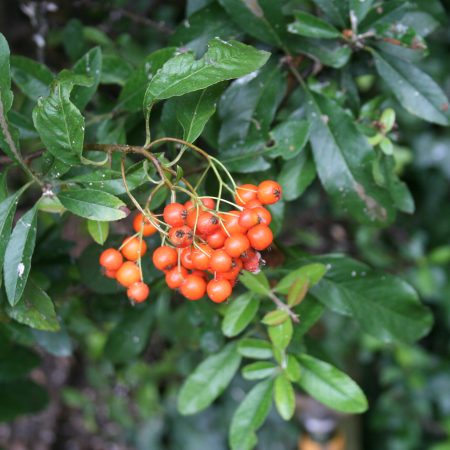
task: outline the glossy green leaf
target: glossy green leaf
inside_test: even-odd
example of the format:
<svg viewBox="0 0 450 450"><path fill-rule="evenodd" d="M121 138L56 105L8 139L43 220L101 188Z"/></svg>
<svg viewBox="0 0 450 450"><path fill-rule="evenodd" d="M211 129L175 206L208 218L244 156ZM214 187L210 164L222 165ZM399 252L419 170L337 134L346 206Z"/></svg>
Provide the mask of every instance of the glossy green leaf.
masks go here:
<svg viewBox="0 0 450 450"><path fill-rule="evenodd" d="M39 330L32 330L33 337L37 345L50 354L59 357L67 357L72 355L73 351L73 346L70 337L65 329L61 326L60 330L56 332L43 331Z"/></svg>
<svg viewBox="0 0 450 450"><path fill-rule="evenodd" d="M342 45L337 41L331 40L327 40L303 37L298 36L295 43L292 47L294 51L318 60L324 65L339 69L346 65L352 55L352 51L350 47L346 45Z"/></svg>
<svg viewBox="0 0 450 450"><path fill-rule="evenodd" d="M95 47L90 50L76 62L73 68L74 73L84 75L91 77L93 81L90 86L74 86L73 90L71 94L71 98L75 106L81 111L83 111L97 90L101 78L102 70L102 53L100 47Z"/></svg>
<svg viewBox="0 0 450 450"><path fill-rule="evenodd" d="M260 339L249 338L245 338L240 341L238 347L238 352L243 356L247 358L256 359L268 359L273 356L272 352L272 348L271 344L267 341Z"/></svg>
<svg viewBox="0 0 450 450"><path fill-rule="evenodd" d="M57 196L65 208L74 214L91 220L106 221L114 221L119 220L127 216L125 205L120 199L108 193L92 189L74 189L62 191Z"/></svg>
<svg viewBox="0 0 450 450"><path fill-rule="evenodd" d="M278 177L278 181L282 187L283 191L283 199L286 201L291 201L296 199L302 195L305 190L309 187L316 177L316 167L309 149L305 149L296 157L285 162L282 167Z"/></svg>
<svg viewBox="0 0 450 450"><path fill-rule="evenodd" d="M374 29L379 25L396 23L404 17L407 12L413 9L412 3L402 0L393 0L384 3L382 8L372 8L361 22L358 28L360 32L364 32L370 29Z"/></svg>
<svg viewBox="0 0 450 450"><path fill-rule="evenodd" d="M250 323L254 318L259 308L260 300L253 295L251 292L240 295L231 302L226 311L222 324L222 331L225 336L230 337L234 337L243 331Z"/></svg>
<svg viewBox="0 0 450 450"><path fill-rule="evenodd" d="M146 305L143 307L135 307L126 311L123 315L120 321L112 330L109 335L104 348L104 355L107 359L116 364L125 363L134 359L145 349L151 332L154 320L154 308Z"/></svg>
<svg viewBox="0 0 450 450"><path fill-rule="evenodd" d="M25 347L14 345L9 342L6 342L1 346L0 351L1 364L0 365L0 383L13 380L19 378L23 378L40 364L40 358L32 351Z"/></svg>
<svg viewBox="0 0 450 450"><path fill-rule="evenodd" d="M364 394L357 384L347 375L328 363L305 354L301 354L298 358L302 371L299 381L299 385L310 395L330 408L347 413L361 413L367 410L368 406L367 400Z"/></svg>
<svg viewBox="0 0 450 450"><path fill-rule="evenodd" d="M291 286L288 293L287 302L288 306L292 307L296 306L302 302L306 295L310 286L309 280L305 277L299 276L294 282Z"/></svg>
<svg viewBox="0 0 450 450"><path fill-rule="evenodd" d="M442 125L449 125L450 117L448 112L449 106L449 101L444 92L429 75L423 72L418 68L410 63L385 54L383 56L373 51L376 69L397 99L408 112L430 122Z"/></svg>
<svg viewBox="0 0 450 450"><path fill-rule="evenodd" d="M291 383L285 374L281 372L276 378L274 384L274 399L276 408L281 417L286 421L291 419L295 411L295 394L294 389Z"/></svg>
<svg viewBox="0 0 450 450"><path fill-rule="evenodd" d="M49 152L56 158L67 164L74 164L79 162L83 150L84 132L84 119L77 107L70 101L70 94L75 84L88 85L92 82L79 75L75 76L64 70L57 79L51 84L49 96L39 99L33 111L33 121L42 141Z"/></svg>
<svg viewBox="0 0 450 450"><path fill-rule="evenodd" d="M45 407L49 400L47 392L40 385L28 380L15 380L17 381L1 382L0 385L0 396L2 400L0 403L0 421L10 421L16 417L25 414L36 413Z"/></svg>
<svg viewBox="0 0 450 450"><path fill-rule="evenodd" d="M114 54L107 54L102 56L102 68L100 82L102 84L116 84L122 86L124 85L126 80L131 76L133 69L129 62L125 60L119 56Z"/></svg>
<svg viewBox="0 0 450 450"><path fill-rule="evenodd" d="M270 411L272 403L273 380L266 380L255 385L240 404L233 416L228 437L229 443L231 450L252 450L256 445L258 440L255 432L261 427Z"/></svg>
<svg viewBox="0 0 450 450"><path fill-rule="evenodd" d="M303 266L293 271L291 271L284 277L280 281L274 289L278 292L286 295L290 293L289 292L293 284L299 279L303 280L303 279L307 280L310 286L312 286L316 284L320 281L327 271L327 267L323 264L317 263L311 263Z"/></svg>
<svg viewBox="0 0 450 450"><path fill-rule="evenodd" d="M109 233L109 222L100 221L94 220L87 220L87 228L90 235L98 244L103 245L107 238Z"/></svg>
<svg viewBox="0 0 450 450"><path fill-rule="evenodd" d="M7 184L8 172L9 168L5 168L1 174L0 172L0 207L1 209L1 204L8 196L8 188ZM1 216L3 219L3 214L0 214L0 218Z"/></svg>
<svg viewBox="0 0 450 450"><path fill-rule="evenodd" d="M16 224L10 238L6 249L3 268L4 272L4 276L5 288L9 304L13 307L21 298L25 288L31 267L31 261L34 250L37 230L37 207L35 206L21 217Z"/></svg>
<svg viewBox="0 0 450 450"><path fill-rule="evenodd" d="M201 134L207 122L216 110L216 106L223 88L222 84L216 84L204 90L195 92L179 97L175 98L177 120L181 125L183 129L183 140L190 142L194 142Z"/></svg>
<svg viewBox="0 0 450 450"><path fill-rule="evenodd" d="M292 338L293 332L293 327L291 319L289 319L278 325L269 326L268 331L270 339L275 347L279 350L285 350L288 346Z"/></svg>
<svg viewBox="0 0 450 450"><path fill-rule="evenodd" d="M10 57L10 52L8 44L3 34L0 33L0 101L2 102L3 106L4 113L6 113L10 110L12 103L13 99L13 95L11 89Z"/></svg>
<svg viewBox="0 0 450 450"><path fill-rule="evenodd" d="M12 318L18 322L38 330L51 331L58 331L60 328L59 324L53 303L49 296L38 286L30 279L27 284L22 298L20 302L14 306L10 306L6 308L7 314Z"/></svg>
<svg viewBox="0 0 450 450"><path fill-rule="evenodd" d="M310 93L308 97L307 108L312 125L310 138L317 170L321 182L339 210L344 210L363 223L374 224L385 224L391 222L396 215L387 191L377 186L372 176L371 165L374 155L373 151L365 136L360 133L351 117L344 112L336 103L320 95Z"/></svg>
<svg viewBox="0 0 450 450"><path fill-rule="evenodd" d="M290 160L298 155L303 149L307 142L309 137L310 127L309 123L305 121L292 120L288 120L274 127L270 133L271 142L270 149L268 153L268 157L281 157L286 160ZM291 167L297 165L290 162Z"/></svg>
<svg viewBox="0 0 450 450"><path fill-rule="evenodd" d="M266 378L271 376L277 371L277 367L274 363L265 361L259 361L247 365L243 367L242 371L242 375L244 379L251 380L258 380Z"/></svg>
<svg viewBox="0 0 450 450"><path fill-rule="evenodd" d="M349 0L349 11L353 11L358 22L361 22L366 16L371 9L374 2L374 0Z"/></svg>
<svg viewBox="0 0 450 450"><path fill-rule="evenodd" d="M288 25L289 32L303 36L315 38L332 39L340 37L340 32L331 24L313 15L303 11L299 11L294 14L296 21Z"/></svg>
<svg viewBox="0 0 450 450"><path fill-rule="evenodd" d="M150 54L144 61L126 80L120 93L115 109L124 109L128 111L141 111L148 82L165 63L176 54L177 50L175 47L168 47L166 48L160 49Z"/></svg>
<svg viewBox="0 0 450 450"><path fill-rule="evenodd" d="M402 342L411 343L424 336L430 329L433 319L428 309L420 303L419 297L411 285L397 277L372 270L366 265L348 258L337 256L329 256L329 257L317 258L320 262L328 265L329 270L320 283L313 287L310 292L322 303L329 308L341 314L352 315L364 331L385 342Z"/></svg>
<svg viewBox="0 0 450 450"><path fill-rule="evenodd" d="M301 376L301 367L299 363L296 358L292 355L287 355L285 372L286 376L291 382L295 382L299 380Z"/></svg>
<svg viewBox="0 0 450 450"><path fill-rule="evenodd" d="M321 317L325 310L325 307L316 298L311 295L307 295L295 311L298 315L301 322L295 326L294 333L294 337L300 337L305 335L311 328Z"/></svg>
<svg viewBox="0 0 450 450"><path fill-rule="evenodd" d="M261 322L269 326L273 326L281 324L289 319L289 315L287 311L279 309L273 311L271 311L266 314L263 318Z"/></svg>
<svg viewBox="0 0 450 450"><path fill-rule="evenodd" d="M346 16L347 12L347 0L313 0L314 2L322 11L331 22L336 24L340 26L344 26L348 19Z"/></svg>
<svg viewBox="0 0 450 450"><path fill-rule="evenodd" d="M228 344L218 353L209 357L203 361L185 381L180 391L178 399L178 409L181 414L186 415L194 414L205 409L224 391L239 368L241 357L237 351L237 343L233 342Z"/></svg>
<svg viewBox="0 0 450 450"><path fill-rule="evenodd" d="M256 294L263 295L268 295L270 292L270 287L269 282L266 276L263 272L259 272L258 274L254 274L244 270L240 276L239 280L247 289Z"/></svg>
<svg viewBox="0 0 450 450"><path fill-rule="evenodd" d="M49 87L54 78L54 76L50 70L44 65L27 57L21 56L11 56L11 74L14 82L24 94L31 99L36 101L40 97L49 95Z"/></svg>
<svg viewBox="0 0 450 450"><path fill-rule="evenodd" d="M176 56L167 61L151 80L145 93L144 106L148 107L156 101L203 89L216 83L246 75L261 67L268 59L269 53L259 50L236 41L225 42L215 38L209 44L207 53L200 60L195 60L193 53L183 53Z"/></svg>

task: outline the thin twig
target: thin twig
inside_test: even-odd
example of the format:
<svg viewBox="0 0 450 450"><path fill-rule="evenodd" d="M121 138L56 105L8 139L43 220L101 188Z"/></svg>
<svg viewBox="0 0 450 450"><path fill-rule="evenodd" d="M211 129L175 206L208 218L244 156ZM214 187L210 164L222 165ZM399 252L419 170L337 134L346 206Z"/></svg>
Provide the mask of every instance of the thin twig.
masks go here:
<svg viewBox="0 0 450 450"><path fill-rule="evenodd" d="M270 299L274 302L278 309L282 310L288 313L288 314L295 323L299 323L299 319L297 315L290 309L288 305L287 305L283 302L282 302L271 290L268 295Z"/></svg>

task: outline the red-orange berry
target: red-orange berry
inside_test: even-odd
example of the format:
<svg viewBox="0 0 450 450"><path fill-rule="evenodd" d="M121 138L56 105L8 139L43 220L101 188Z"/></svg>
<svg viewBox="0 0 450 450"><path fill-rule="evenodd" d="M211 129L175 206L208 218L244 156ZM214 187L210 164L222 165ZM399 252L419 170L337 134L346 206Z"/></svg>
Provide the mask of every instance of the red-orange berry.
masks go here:
<svg viewBox="0 0 450 450"><path fill-rule="evenodd" d="M180 257L181 263L185 268L189 270L194 269L194 266L192 260L192 247L187 247L182 250Z"/></svg>
<svg viewBox="0 0 450 450"><path fill-rule="evenodd" d="M245 208L247 209L251 209L259 207L263 206L262 205L262 204L257 198L252 200L247 203L246 202Z"/></svg>
<svg viewBox="0 0 450 450"><path fill-rule="evenodd" d="M108 248L101 253L99 260L101 266L108 270L114 271L120 268L123 262L123 258L121 253L117 250L113 248Z"/></svg>
<svg viewBox="0 0 450 450"><path fill-rule="evenodd" d="M180 287L180 292L183 296L189 300L193 301L198 300L204 296L206 291L206 281L201 277L197 275L189 274L184 280Z"/></svg>
<svg viewBox="0 0 450 450"><path fill-rule="evenodd" d="M192 263L194 268L200 270L206 270L209 268L210 260L213 251L210 247L204 244L199 244L198 248L194 248L191 254Z"/></svg>
<svg viewBox="0 0 450 450"><path fill-rule="evenodd" d="M232 287L229 281L225 279L216 279L208 282L207 287L207 292L208 296L213 302L218 303L222 303L231 295L232 291Z"/></svg>
<svg viewBox="0 0 450 450"><path fill-rule="evenodd" d="M224 249L220 249L214 251L211 256L210 261L210 269L215 272L227 272L231 270L232 266L232 258Z"/></svg>
<svg viewBox="0 0 450 450"><path fill-rule="evenodd" d="M280 185L276 182L271 180L267 180L260 183L258 187L257 197L260 202L264 204L272 204L277 202L280 200L282 193L282 189Z"/></svg>
<svg viewBox="0 0 450 450"><path fill-rule="evenodd" d="M225 242L224 247L225 251L231 256L237 258L250 247L250 242L248 238L244 234L240 233L236 233L227 238Z"/></svg>
<svg viewBox="0 0 450 450"><path fill-rule="evenodd" d="M178 227L184 225L187 216L187 212L185 206L179 203L171 203L166 205L163 212L164 221L171 226Z"/></svg>
<svg viewBox="0 0 450 450"><path fill-rule="evenodd" d="M185 225L180 227L174 227L169 230L169 239L173 245L180 248L188 246L192 244L193 238L193 231L189 226Z"/></svg>
<svg viewBox="0 0 450 450"><path fill-rule="evenodd" d="M111 270L105 269L104 272L103 272L106 277L111 279L115 279L117 271L115 270Z"/></svg>
<svg viewBox="0 0 450 450"><path fill-rule="evenodd" d="M217 249L223 247L225 241L228 236L227 235L225 231L221 228L220 228L213 233L207 236L206 237L206 241L209 246L214 249Z"/></svg>
<svg viewBox="0 0 450 450"><path fill-rule="evenodd" d="M185 268L181 266L182 267L175 267L166 272L165 279L165 280L167 284L170 289L178 289L181 285L186 277L188 276L188 272Z"/></svg>
<svg viewBox="0 0 450 450"><path fill-rule="evenodd" d="M117 270L116 275L116 279L123 287L128 287L137 282L141 281L141 277L140 272L138 267L135 263L131 261L123 262L123 265Z"/></svg>
<svg viewBox="0 0 450 450"><path fill-rule="evenodd" d="M213 233L220 227L220 223L219 218L210 213L205 211L200 213L198 217L196 231L198 234L205 235L209 235Z"/></svg>
<svg viewBox="0 0 450 450"><path fill-rule="evenodd" d="M257 250L263 250L270 246L273 240L273 234L271 230L268 226L263 224L259 224L248 231L247 236L249 240L252 247Z"/></svg>
<svg viewBox="0 0 450 450"><path fill-rule="evenodd" d="M257 213L255 211L256 207L255 209L249 209L245 208L241 213L239 218L239 222L238 222L240 226L246 229L248 229L258 224L259 222L259 217Z"/></svg>
<svg viewBox="0 0 450 450"><path fill-rule="evenodd" d="M133 220L133 228L136 233L140 233L142 229L142 235L146 237L156 233L157 229L150 221L148 218L144 218L143 214L139 211L135 216Z"/></svg>
<svg viewBox="0 0 450 450"><path fill-rule="evenodd" d="M125 258L131 261L137 261L140 257L144 256L147 250L147 245L145 241L135 237L129 237L124 239L121 250L122 253Z"/></svg>
<svg viewBox="0 0 450 450"><path fill-rule="evenodd" d="M252 184L246 184L239 186L236 190L235 201L238 205L242 206L246 205L246 203L256 198L257 197L257 193L258 187Z"/></svg>
<svg viewBox="0 0 450 450"><path fill-rule="evenodd" d="M158 269L162 271L168 270L175 266L178 260L178 256L177 252L174 248L167 246L160 246L153 252L152 259L154 266Z"/></svg>
<svg viewBox="0 0 450 450"><path fill-rule="evenodd" d="M127 293L128 298L136 303L141 303L145 301L148 297L150 292L150 289L148 285L140 281L134 283L128 288Z"/></svg>
<svg viewBox="0 0 450 450"><path fill-rule="evenodd" d="M253 209L256 213L258 217L258 223L268 225L271 223L272 217L270 212L265 208L261 206L258 206Z"/></svg>
<svg viewBox="0 0 450 450"><path fill-rule="evenodd" d="M246 229L243 227L239 225L239 220L241 212L233 210L227 213L226 214L222 213L221 217L223 221L223 225L230 235L232 234L241 233L245 233Z"/></svg>

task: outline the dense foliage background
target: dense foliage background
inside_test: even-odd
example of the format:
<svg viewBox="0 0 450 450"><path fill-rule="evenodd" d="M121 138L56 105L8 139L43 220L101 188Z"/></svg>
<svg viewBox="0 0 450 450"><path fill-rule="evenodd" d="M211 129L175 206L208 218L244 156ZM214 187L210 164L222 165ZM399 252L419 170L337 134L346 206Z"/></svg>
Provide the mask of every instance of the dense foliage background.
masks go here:
<svg viewBox="0 0 450 450"><path fill-rule="evenodd" d="M446 94L450 92L448 7L435 0L387 1L273 0L111 1L81 1L67 2L0 2L0 71L2 112L23 156L17 165L2 121L0 195L0 255L6 259L0 302L0 447L44 449L229 449L227 433L235 410L252 388L261 366L234 377L222 396L205 411L195 415L179 414L195 407L189 402L176 406L180 386L204 358L218 354L239 331L228 310L206 302L187 302L169 292L147 258L143 272L152 283L152 298L145 306L132 308L114 282L102 278L97 261L106 234L107 244L117 245L130 226L121 205L134 209L123 188L118 158L109 173L81 158L84 143L143 145L146 138L145 113L154 101L150 122L153 139L167 135L193 141L222 160L240 183L277 179L284 188L284 201L272 209L277 244L266 255L266 273L272 283L309 262L323 263L329 271L297 309L304 321L295 332L288 351L299 359L310 381L296 386L296 415L285 423L273 407L258 434L258 449L294 449L305 436L328 440L344 432L350 449L445 449L450 447L450 378L449 373L450 285L449 118ZM208 42L222 51L232 39L272 54L265 64L240 46L240 63L232 70L248 74L223 76L230 67L220 67L218 79L177 91L173 79L154 76L169 58L183 58L181 68L192 62L188 49L204 61ZM310 401L305 391L350 413L365 409L357 389L334 373L324 381L337 380L338 387L313 384L326 370L313 364L320 358L355 378L368 398L369 408L362 416L344 416ZM108 208L109 222L90 220L74 200L73 186L85 191L84 202L100 189L117 197L96 200ZM127 158L127 177L137 198L144 203L151 187L138 157ZM81 118L72 116L76 144L54 135L60 124L46 114L54 101ZM244 333L262 338L267 333L259 321L273 306L263 300L254 311L246 312L252 325ZM251 448L249 435L264 421L255 415L252 422L236 428L234 448ZM198 177L199 161L188 155L183 165L185 176ZM27 285L17 273L18 263L33 257ZM314 433L310 418L331 424L329 433ZM24 192L19 189L36 173L40 181ZM238 293L261 289L247 280ZM435 319L420 306L412 285ZM198 124L199 130L189 135L185 124ZM209 175L205 184L210 191L217 187ZM173 145L157 148L174 156ZM99 154L83 152L83 157L99 160ZM14 100L7 84L10 70ZM221 59L209 53L213 65ZM173 92L165 97L160 86ZM339 383L346 385L342 400Z"/></svg>

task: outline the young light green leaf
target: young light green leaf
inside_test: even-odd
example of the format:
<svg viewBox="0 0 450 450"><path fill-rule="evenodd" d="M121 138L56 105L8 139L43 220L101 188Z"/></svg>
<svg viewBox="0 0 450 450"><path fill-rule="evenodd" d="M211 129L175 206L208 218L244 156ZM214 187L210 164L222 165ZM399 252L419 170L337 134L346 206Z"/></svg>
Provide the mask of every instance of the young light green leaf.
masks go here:
<svg viewBox="0 0 450 450"><path fill-rule="evenodd" d="M412 114L430 122L446 126L450 124L450 116L448 112L449 106L449 101L444 92L429 75L423 72L418 68L410 63L386 54L381 55L372 50L377 71L389 87L392 92L405 109Z"/></svg>
<svg viewBox="0 0 450 450"><path fill-rule="evenodd" d="M87 225L88 231L90 235L98 244L103 245L107 238L109 233L109 222L93 220L88 220Z"/></svg>
<svg viewBox="0 0 450 450"><path fill-rule="evenodd" d="M241 357L237 351L237 343L233 342L228 344L218 353L209 357L201 363L187 379L181 388L178 399L178 409L181 414L186 415L194 414L205 409L224 391L239 368Z"/></svg>
<svg viewBox="0 0 450 450"><path fill-rule="evenodd" d="M37 207L35 206L21 217L15 226L8 243L5 254L4 263L4 274L5 288L9 304L13 307L21 298L25 288L31 267L31 261L34 250L37 230Z"/></svg>
<svg viewBox="0 0 450 450"><path fill-rule="evenodd" d="M394 148L392 143L390 139L386 137L384 137L380 142L379 144L381 149L385 155L392 155L394 151Z"/></svg>
<svg viewBox="0 0 450 450"><path fill-rule="evenodd" d="M274 388L274 399L277 410L281 417L286 421L291 419L295 411L295 394L294 389L291 383L284 373L280 373L275 379Z"/></svg>
<svg viewBox="0 0 450 450"><path fill-rule="evenodd" d="M292 307L296 306L302 302L307 293L310 286L309 280L305 277L300 277L295 280L291 286L288 293L287 302L288 306Z"/></svg>
<svg viewBox="0 0 450 450"><path fill-rule="evenodd" d="M313 286L319 282L327 272L327 268L324 264L316 263L312 263L303 266L295 270L290 272L289 274L282 278L275 288L275 291L285 295L288 295L291 288L294 283L298 280L304 280L308 281L309 286Z"/></svg>
<svg viewBox="0 0 450 450"><path fill-rule="evenodd" d="M300 337L306 334L310 329L321 317L325 309L325 307L311 295L308 294L296 310L296 312L300 319L300 323L296 326L294 331L295 337Z"/></svg>
<svg viewBox="0 0 450 450"><path fill-rule="evenodd" d="M253 294L249 292L241 295L232 301L226 311L222 324L222 331L225 336L230 337L236 336L246 328L253 319L258 311L260 302L258 298L255 298Z"/></svg>
<svg viewBox="0 0 450 450"><path fill-rule="evenodd" d="M49 96L39 99L33 111L33 121L42 141L49 152L56 158L67 164L75 164L79 162L83 150L84 132L84 119L77 107L70 100L70 94L75 84L88 85L92 82L79 75L72 75L67 71L63 71L55 81L51 84Z"/></svg>
<svg viewBox="0 0 450 450"><path fill-rule="evenodd" d="M334 39L340 37L340 32L332 25L315 16L303 11L299 11L294 13L296 21L288 25L288 30L289 32L303 36L314 38L329 39Z"/></svg>
<svg viewBox="0 0 450 450"><path fill-rule="evenodd" d="M247 358L256 359L268 359L273 356L271 344L267 341L260 339L249 338L245 338L240 341L238 346L238 350L239 354Z"/></svg>
<svg viewBox="0 0 450 450"><path fill-rule="evenodd" d="M179 54L167 61L151 80L146 91L144 101L144 107L148 108L156 101L200 90L217 83L249 74L263 65L269 57L269 53L259 50L236 41L225 42L214 38L209 44L207 52L201 59L196 60L191 52Z"/></svg>
<svg viewBox="0 0 450 450"><path fill-rule="evenodd" d="M285 370L285 373L287 377L291 382L295 382L299 380L301 376L301 367L299 363L296 358L292 355L287 355L286 362L287 362Z"/></svg>
<svg viewBox="0 0 450 450"><path fill-rule="evenodd" d="M368 405L367 400L364 394L357 384L347 375L328 363L305 354L301 354L298 358L302 371L299 381L299 385L310 395L330 408L347 413L361 413L367 410Z"/></svg>
<svg viewBox="0 0 450 450"><path fill-rule="evenodd" d="M384 133L389 133L392 129L395 123L396 116L395 112L392 108L388 108L383 111L383 112L380 118L380 123L382 127Z"/></svg>
<svg viewBox="0 0 450 450"><path fill-rule="evenodd" d="M76 62L73 68L74 73L92 77L93 81L90 86L75 86L71 94L71 97L74 104L80 111L83 111L96 91L100 82L102 71L102 53L100 47L94 47Z"/></svg>
<svg viewBox="0 0 450 450"><path fill-rule="evenodd" d="M9 316L18 322L38 330L51 331L58 331L60 327L56 314L53 303L49 296L38 286L30 279L27 283L22 299L16 306L7 306L6 311Z"/></svg>
<svg viewBox="0 0 450 450"><path fill-rule="evenodd" d="M21 56L11 56L11 73L13 81L26 96L35 101L40 97L47 96L49 92L49 86L55 77L50 70L44 65L27 57Z"/></svg>
<svg viewBox="0 0 450 450"><path fill-rule="evenodd" d="M276 310L272 311L271 311L266 314L263 318L261 322L269 326L274 326L282 324L284 322L289 319L289 315L287 311L279 309Z"/></svg>
<svg viewBox="0 0 450 450"><path fill-rule="evenodd" d="M268 295L270 291L270 287L269 282L267 278L263 272L259 272L258 274L253 274L245 270L240 276L239 281L248 289L252 292L256 294L263 295Z"/></svg>
<svg viewBox="0 0 450 450"><path fill-rule="evenodd" d="M234 414L232 419L228 437L231 450L252 450L257 443L257 437L255 432L259 429L264 422L270 410L272 403L273 381L269 379L261 382L254 386L241 403Z"/></svg>
<svg viewBox="0 0 450 450"><path fill-rule="evenodd" d="M103 191L91 189L71 189L62 191L57 196L65 208L74 214L91 220L104 221L114 221L119 220L127 216L127 211L123 202L118 198Z"/></svg>
<svg viewBox="0 0 450 450"><path fill-rule="evenodd" d="M243 367L242 371L242 375L245 379L250 380L258 380L266 378L271 376L277 371L277 367L274 363L265 361L259 361L247 365Z"/></svg>
<svg viewBox="0 0 450 450"><path fill-rule="evenodd" d="M279 325L271 326L268 329L269 336L275 348L279 350L285 350L288 346L292 338L293 332L293 326L290 318Z"/></svg>

